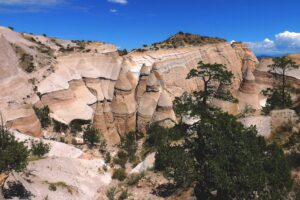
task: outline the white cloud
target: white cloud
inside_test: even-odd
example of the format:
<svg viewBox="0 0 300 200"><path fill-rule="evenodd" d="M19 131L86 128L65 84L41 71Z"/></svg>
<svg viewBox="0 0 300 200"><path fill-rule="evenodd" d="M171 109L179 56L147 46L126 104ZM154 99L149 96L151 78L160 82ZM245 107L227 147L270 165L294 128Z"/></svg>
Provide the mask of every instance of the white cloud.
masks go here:
<svg viewBox="0 0 300 200"><path fill-rule="evenodd" d="M128 3L128 1L126 0L108 0L108 2L120 4L123 4L124 5Z"/></svg>
<svg viewBox="0 0 300 200"><path fill-rule="evenodd" d="M275 53L277 52L275 44L276 43L268 38L267 38L265 39L261 42L247 42L247 43L249 46L255 53L262 54L266 53L267 54L271 53Z"/></svg>
<svg viewBox="0 0 300 200"><path fill-rule="evenodd" d="M113 13L117 13L119 11L116 9L110 9L110 12Z"/></svg>
<svg viewBox="0 0 300 200"><path fill-rule="evenodd" d="M0 0L0 5L13 6L29 6L27 5L36 6L46 6L55 5L59 4L63 2L63 0Z"/></svg>
<svg viewBox="0 0 300 200"><path fill-rule="evenodd" d="M283 54L287 53L300 52L300 33L287 31L286 31L279 33L274 36L274 40L267 38L264 40L260 42L247 42L247 43L252 50L257 54Z"/></svg>
<svg viewBox="0 0 300 200"><path fill-rule="evenodd" d="M276 42L277 47L280 48L296 49L300 49L300 33L286 31L281 33L280 33L275 36Z"/></svg>

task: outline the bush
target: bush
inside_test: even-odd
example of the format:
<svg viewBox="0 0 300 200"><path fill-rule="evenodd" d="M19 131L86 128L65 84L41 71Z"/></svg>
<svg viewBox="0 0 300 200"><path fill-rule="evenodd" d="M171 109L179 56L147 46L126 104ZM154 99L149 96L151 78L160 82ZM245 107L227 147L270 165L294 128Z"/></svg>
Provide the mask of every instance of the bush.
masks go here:
<svg viewBox="0 0 300 200"><path fill-rule="evenodd" d="M49 107L47 106L44 107L40 109L34 106L33 108L35 112L35 113L39 120L41 124L42 128L46 128L51 124L51 120L49 115L50 111Z"/></svg>
<svg viewBox="0 0 300 200"><path fill-rule="evenodd" d="M110 163L111 161L111 154L108 152L106 152L104 159L104 160L106 163Z"/></svg>
<svg viewBox="0 0 300 200"><path fill-rule="evenodd" d="M83 130L82 126L90 124L90 121L86 120L81 120L75 119L77 120L73 120L70 124L70 129L71 133L74 133L75 134L79 132L82 132Z"/></svg>
<svg viewBox="0 0 300 200"><path fill-rule="evenodd" d="M20 142L15 139L14 135L3 126L0 125L0 173L5 173L14 170L18 172L22 171L27 165L28 161L29 153L29 151L27 147L24 142ZM0 118L1 120L1 116L0 114Z"/></svg>
<svg viewBox="0 0 300 200"><path fill-rule="evenodd" d="M139 180L143 178L145 174L143 173L133 173L127 178L126 183L127 185L131 186L136 185L139 181Z"/></svg>
<svg viewBox="0 0 300 200"><path fill-rule="evenodd" d="M124 200L128 198L129 196L129 194L127 190L123 190L120 195L118 199L119 200Z"/></svg>
<svg viewBox="0 0 300 200"><path fill-rule="evenodd" d="M55 132L66 132L67 131L69 127L67 125L55 120L53 120L54 124L53 128Z"/></svg>
<svg viewBox="0 0 300 200"><path fill-rule="evenodd" d="M113 172L112 179L118 179L116 180L122 181L126 179L127 175L125 171L125 169L121 168L117 169L116 168Z"/></svg>
<svg viewBox="0 0 300 200"><path fill-rule="evenodd" d="M99 131L90 125L84 130L83 138L85 142L86 143L91 147L93 147L96 143L100 142L100 135Z"/></svg>
<svg viewBox="0 0 300 200"><path fill-rule="evenodd" d="M135 156L138 146L136 139L136 133L134 132L130 132L125 136L126 137L121 139L121 148L126 151L129 157L129 161L132 162L134 162L136 160L136 156Z"/></svg>
<svg viewBox="0 0 300 200"><path fill-rule="evenodd" d="M48 153L50 150L50 145L45 143L41 140L39 142L32 140L31 143L31 151L32 155L36 156L41 157Z"/></svg>
<svg viewBox="0 0 300 200"><path fill-rule="evenodd" d="M117 192L117 188L116 187L112 187L110 188L106 191L106 195L109 200L115 200L115 197Z"/></svg>
<svg viewBox="0 0 300 200"><path fill-rule="evenodd" d="M115 165L116 164L117 164L124 168L125 168L125 166L128 160L128 156L127 152L126 152L123 150L119 150L116 156L113 161Z"/></svg>
<svg viewBox="0 0 300 200"><path fill-rule="evenodd" d="M8 182L7 185L8 186L7 188L3 188L3 195L5 199L16 199L14 198L21 199L31 199L32 195L33 196L31 192L27 191L26 189L21 182L17 181L18 182Z"/></svg>

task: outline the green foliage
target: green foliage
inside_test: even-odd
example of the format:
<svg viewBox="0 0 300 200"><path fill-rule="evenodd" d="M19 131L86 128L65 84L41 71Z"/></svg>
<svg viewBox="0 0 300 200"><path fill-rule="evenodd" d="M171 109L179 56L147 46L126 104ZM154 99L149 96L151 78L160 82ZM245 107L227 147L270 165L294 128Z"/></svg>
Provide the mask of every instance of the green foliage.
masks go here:
<svg viewBox="0 0 300 200"><path fill-rule="evenodd" d="M125 166L128 160L128 156L127 152L123 150L119 150L116 156L113 161L115 165L116 164L119 165L123 168L125 168Z"/></svg>
<svg viewBox="0 0 300 200"><path fill-rule="evenodd" d="M138 183L140 179L141 179L146 175L143 173L134 173L130 174L130 176L126 179L126 183L128 186L132 186L137 184Z"/></svg>
<svg viewBox="0 0 300 200"><path fill-rule="evenodd" d="M132 132L134 131L130 132L125 136L125 137L121 139L121 148L126 151L129 157L129 161L131 162L135 161L136 157L136 154L135 156L138 147L137 140L136 132Z"/></svg>
<svg viewBox="0 0 300 200"><path fill-rule="evenodd" d="M83 138L85 142L86 143L90 146L93 147L96 143L100 142L100 135L99 131L92 126L89 125L84 131Z"/></svg>
<svg viewBox="0 0 300 200"><path fill-rule="evenodd" d="M288 91L288 87L284 90L283 89L279 87L274 87L276 88L268 88L262 91L262 94L267 97L266 104L263 108L262 111L264 114L268 114L273 110L277 109L281 109L288 108L292 106L292 102L291 95ZM285 91L285 94L282 92ZM282 97L285 96L284 98Z"/></svg>
<svg viewBox="0 0 300 200"><path fill-rule="evenodd" d="M122 56L127 55L128 54L128 50L126 49L122 49L124 50L118 50L119 55Z"/></svg>
<svg viewBox="0 0 300 200"><path fill-rule="evenodd" d="M191 153L185 150L183 146L177 146L167 145L159 148L155 156L156 160L155 161L155 170L163 171L165 176L172 179L176 182L176 184L181 186L186 187L190 186L195 180L195 162Z"/></svg>
<svg viewBox="0 0 300 200"><path fill-rule="evenodd" d="M82 125L86 124L81 120L73 120L70 124L70 129L71 133L78 134L76 133L81 132L83 131L82 126Z"/></svg>
<svg viewBox="0 0 300 200"><path fill-rule="evenodd" d="M206 105L210 99L211 98L213 97L218 99L235 102L236 101L231 94L225 87L232 84L232 80L234 77L232 72L228 71L227 71L225 66L221 64L204 64L201 60L198 64L198 65L197 69L192 69L189 73L187 77L188 79L195 78L199 78L203 81L204 87L204 91L199 93L197 101L201 99L203 104Z"/></svg>
<svg viewBox="0 0 300 200"><path fill-rule="evenodd" d="M276 109L282 109L290 107L292 105L291 94L292 89L293 89L287 81L286 79L286 75L289 71L300 68L299 67L299 65L298 65L293 61L287 57L278 57L273 59L273 64L269 65L269 73L272 73L273 76L275 81L275 86L272 88L268 88L261 93L267 97L267 101L266 105L263 110L264 113L268 114L271 110Z"/></svg>
<svg viewBox="0 0 300 200"><path fill-rule="evenodd" d="M36 115L38 118L41 124L42 128L46 128L50 126L48 125L51 125L51 120L49 115L50 111L49 107L47 106L44 107L40 109L36 107L33 107L34 110Z"/></svg>
<svg viewBox="0 0 300 200"><path fill-rule="evenodd" d="M73 191L72 187L68 185L64 182L62 181L58 181L60 182L49 183L51 182L47 182L45 183L49 184L48 190L49 189L51 191L56 191L58 187L59 188L66 189L71 195L73 192Z"/></svg>
<svg viewBox="0 0 300 200"><path fill-rule="evenodd" d="M129 196L129 194L127 190L123 190L120 195L118 199L119 200L124 200L128 198Z"/></svg>
<svg viewBox="0 0 300 200"><path fill-rule="evenodd" d="M32 199L33 195L32 193L27 190L26 189L21 182L17 181L16 182L12 182L8 181L6 184L8 185L4 188L3 189L3 195L5 199Z"/></svg>
<svg viewBox="0 0 300 200"><path fill-rule="evenodd" d="M110 200L115 200L115 197L117 193L117 188L116 187L113 187L109 188L106 192L106 197Z"/></svg>
<svg viewBox="0 0 300 200"><path fill-rule="evenodd" d="M144 154L145 155L156 150L172 141L176 141L181 140L184 136L184 131L186 130L186 126L182 124L175 125L175 126L169 129L164 128L159 125L160 124L154 123L149 126L147 130L147 134L148 134L143 148Z"/></svg>
<svg viewBox="0 0 300 200"><path fill-rule="evenodd" d="M206 120L201 123L198 130L197 149L195 153L197 161L204 169L200 174L203 178L204 184L199 183L198 188L199 195L205 197L210 196L208 192L205 184L211 185L218 190L218 196L225 193L232 198L236 197L253 198L253 192L256 191L261 198L265 196L265 198L276 197L277 200L280 195L284 195L285 189L289 188L291 181L287 164L282 151L275 145L267 145L264 139L256 136L256 131L253 127L246 128L236 121L234 117L224 113L219 113L211 119ZM268 191L266 195L264 190ZM208 177L205 173L210 174Z"/></svg>
<svg viewBox="0 0 300 200"><path fill-rule="evenodd" d="M125 171L125 169L121 168L117 169L114 169L112 177L112 179L116 179L120 181L122 181L126 179L127 175Z"/></svg>
<svg viewBox="0 0 300 200"><path fill-rule="evenodd" d="M111 155L108 151L107 153L106 151L104 159L105 163L110 163L111 161Z"/></svg>
<svg viewBox="0 0 300 200"><path fill-rule="evenodd" d="M281 199L286 195L290 188L292 183L287 162L282 151L277 145L273 144L267 145L264 138L256 136L257 131L254 127L246 128L236 120L234 116L218 111L208 112L205 115L201 115L201 120L189 128L190 134L186 134L185 142L181 145L174 146L169 144L158 149L155 165L156 169L162 170L167 177L172 178L178 186L190 186L194 181L196 184L195 191L198 199L253 199L257 196L260 199ZM213 195L212 191L217 191Z"/></svg>
<svg viewBox="0 0 300 200"><path fill-rule="evenodd" d="M4 173L9 172L13 170L18 171L18 172L23 170L27 165L29 153L29 151L27 147L24 142L20 142L15 139L14 135L5 128L2 122L2 126L0 126L0 173Z"/></svg>
<svg viewBox="0 0 300 200"><path fill-rule="evenodd" d="M55 120L53 120L54 124L53 129L55 132L66 132L67 131L69 127L67 125Z"/></svg>
<svg viewBox="0 0 300 200"><path fill-rule="evenodd" d="M41 140L37 142L38 141L31 140L31 151L32 155L36 156L41 157L48 153L49 153L50 149L50 145L45 143Z"/></svg>

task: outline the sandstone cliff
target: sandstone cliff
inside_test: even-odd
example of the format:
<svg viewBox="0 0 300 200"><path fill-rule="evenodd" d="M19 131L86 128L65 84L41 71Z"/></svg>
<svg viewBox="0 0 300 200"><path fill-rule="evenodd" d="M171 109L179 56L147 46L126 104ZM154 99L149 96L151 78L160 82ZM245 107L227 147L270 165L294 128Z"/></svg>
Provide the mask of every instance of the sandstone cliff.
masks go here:
<svg viewBox="0 0 300 200"><path fill-rule="evenodd" d="M130 131L135 130L144 131L149 123L158 122L166 126L172 126L177 120L171 104L174 98L181 95L185 92L189 92L201 89L201 82L196 79L186 80L186 75L201 60L205 63L221 63L234 73L235 78L231 89L234 95L243 101L238 104L217 101L213 103L233 113L238 113L247 103L259 109L255 79L252 73L255 69L258 62L255 56L243 43L230 43L220 39L204 37L196 43L189 43L189 40L176 48L160 44L159 47L134 51L124 56L119 56L115 46L99 42L77 41L64 41L59 39L14 32L6 28L0 28L0 81L2 88L0 92L0 109L5 117L5 122L19 131L35 136L41 136L42 132L40 124L32 108L34 105L38 107L49 106L51 113L51 117L55 120L68 125L75 120L91 121L105 136L111 144L116 144L120 141L120 137ZM181 37L175 37L175 44L180 43ZM174 44L174 37L169 40L170 44ZM245 103L243 99L251 99Z"/></svg>

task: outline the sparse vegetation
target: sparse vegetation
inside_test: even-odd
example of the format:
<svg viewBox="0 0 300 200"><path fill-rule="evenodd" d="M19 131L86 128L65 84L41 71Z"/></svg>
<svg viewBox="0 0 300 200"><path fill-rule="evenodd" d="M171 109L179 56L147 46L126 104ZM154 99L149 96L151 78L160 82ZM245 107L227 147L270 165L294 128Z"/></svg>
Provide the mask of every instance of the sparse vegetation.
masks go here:
<svg viewBox="0 0 300 200"><path fill-rule="evenodd" d="M47 106L46 106L42 108L38 108L34 106L33 108L35 112L35 113L39 120L41 124L42 128L46 128L50 126L48 125L51 125L51 119L49 115L50 111L49 107Z"/></svg>
<svg viewBox="0 0 300 200"><path fill-rule="evenodd" d="M26 190L26 189L21 182L17 181L15 182L8 182L7 184L7 188L4 188L3 191L3 195L5 199L32 199L30 198L34 195L32 193Z"/></svg>
<svg viewBox="0 0 300 200"><path fill-rule="evenodd" d="M121 168L117 168L119 169L114 169L112 177L112 179L116 179L120 181L124 181L126 179L127 175L127 172L126 174L125 169Z"/></svg>
<svg viewBox="0 0 300 200"><path fill-rule="evenodd" d="M140 180L146 175L143 173L133 173L131 174L130 174L126 180L126 183L129 187L130 186L136 185L139 181Z"/></svg>
<svg viewBox="0 0 300 200"><path fill-rule="evenodd" d="M25 143L26 142L21 142L17 141L13 134L7 129L5 128L2 120L2 116L0 114L0 124L1 122L0 129L0 173L8 173L12 171L13 170L19 172L23 170L27 165L29 154L30 153Z"/></svg>
<svg viewBox="0 0 300 200"><path fill-rule="evenodd" d="M246 128L233 116L209 105L206 97L211 96L204 92L192 95L188 98L179 98L175 104L176 108L180 115L185 114L188 116L200 118L193 125L179 124L183 127L176 130L183 131L184 141L177 143L165 139L160 141L156 155L155 169L163 172L173 185L172 189L166 191L175 191L179 188L188 188L193 186L197 199L284 199L288 194L291 189L293 183L290 174L289 167L282 150L277 144L267 144L264 138L258 136L255 127ZM200 77L197 71L192 72L193 77ZM223 76L216 77L217 81L224 78ZM165 133L172 133L172 129L165 131ZM231 77L226 75L225 78Z"/></svg>
<svg viewBox="0 0 300 200"><path fill-rule="evenodd" d="M42 140L38 141L31 140L31 153L33 156L42 157L50 151L50 145L43 142Z"/></svg>
<svg viewBox="0 0 300 200"><path fill-rule="evenodd" d="M100 142L100 135L99 131L95 128L92 126L90 125L86 127L84 131L83 138L85 142L86 143L91 147L93 147L95 144Z"/></svg>
<svg viewBox="0 0 300 200"><path fill-rule="evenodd" d="M128 50L126 49L122 49L124 50L118 50L118 54L121 56L127 55L128 54Z"/></svg>
<svg viewBox="0 0 300 200"><path fill-rule="evenodd" d="M66 132L69 128L67 125L55 120L53 120L53 130L56 132Z"/></svg>
<svg viewBox="0 0 300 200"><path fill-rule="evenodd" d="M128 192L128 190L123 190L120 195L118 199L119 200L123 200L127 199L130 195Z"/></svg>
<svg viewBox="0 0 300 200"><path fill-rule="evenodd" d="M287 73L292 70L297 69L300 67L295 62L290 59L286 57L277 57L272 59L274 63L268 66L269 68L269 73L271 73L272 74L274 78L275 84L273 88L266 88L268 89L262 91L262 94L266 96L267 98L266 106L263 109L263 113L267 114L272 110L277 109L281 109L288 108L292 106L291 92L293 88L292 87L287 81L286 78Z"/></svg>
<svg viewBox="0 0 300 200"><path fill-rule="evenodd" d="M106 197L110 200L115 200L115 199L117 192L117 188L116 187L113 187L109 188L106 192Z"/></svg>
<svg viewBox="0 0 300 200"><path fill-rule="evenodd" d="M47 182L47 181L45 182L49 185L48 189L51 191L56 191L58 188L65 189L71 194L73 193L73 191L72 187L68 185L64 182L60 181L61 182L53 182L55 183Z"/></svg>
<svg viewBox="0 0 300 200"><path fill-rule="evenodd" d="M128 156L127 152L123 150L119 150L116 156L115 158L114 156L113 163L119 165L123 168L125 168L125 166L128 160Z"/></svg>
<svg viewBox="0 0 300 200"><path fill-rule="evenodd" d="M172 36L166 40L158 43L155 43L148 47L149 46L144 46L144 49L140 49L140 51L148 49L154 50L163 49L175 49L180 47L191 46L198 46L202 45L218 43L225 42L227 41L224 39L219 38L215 37L210 37L192 34L188 33L184 33L181 31L176 34Z"/></svg>

